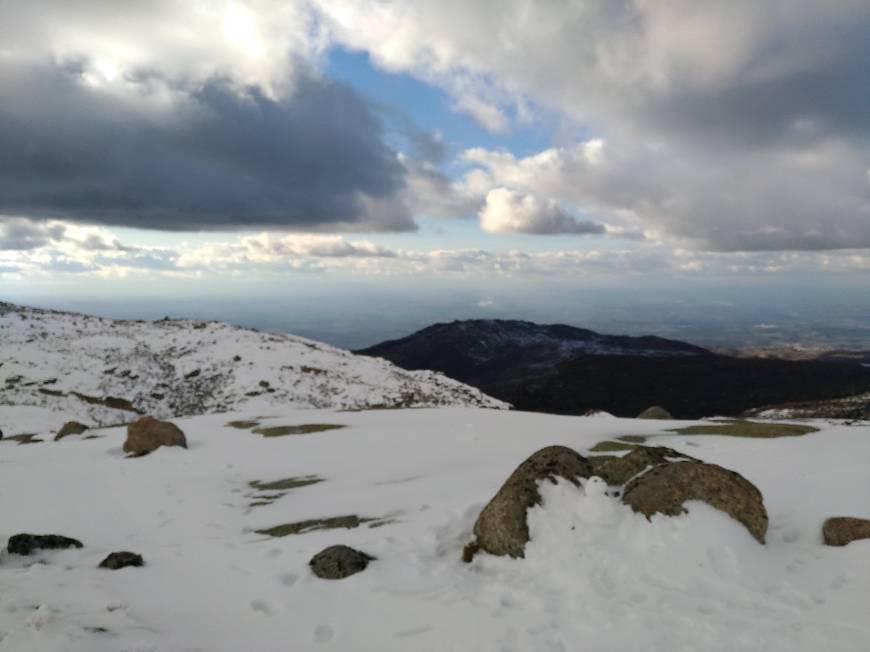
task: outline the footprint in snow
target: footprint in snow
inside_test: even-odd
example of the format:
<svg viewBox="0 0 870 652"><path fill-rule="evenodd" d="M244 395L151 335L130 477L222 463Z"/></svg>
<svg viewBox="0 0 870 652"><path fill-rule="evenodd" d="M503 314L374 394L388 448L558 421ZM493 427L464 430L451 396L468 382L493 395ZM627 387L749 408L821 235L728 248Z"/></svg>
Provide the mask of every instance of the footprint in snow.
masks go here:
<svg viewBox="0 0 870 652"><path fill-rule="evenodd" d="M433 626L429 625L423 625L401 631L394 634L394 638L407 638L421 635L422 634L427 633L433 630Z"/></svg>
<svg viewBox="0 0 870 652"><path fill-rule="evenodd" d="M314 641L321 644L331 642L335 637L335 630L330 624L319 624L314 631Z"/></svg>
<svg viewBox="0 0 870 652"><path fill-rule="evenodd" d="M286 573L279 577L280 582L285 586L290 587L294 585L299 579L298 575L291 573Z"/></svg>

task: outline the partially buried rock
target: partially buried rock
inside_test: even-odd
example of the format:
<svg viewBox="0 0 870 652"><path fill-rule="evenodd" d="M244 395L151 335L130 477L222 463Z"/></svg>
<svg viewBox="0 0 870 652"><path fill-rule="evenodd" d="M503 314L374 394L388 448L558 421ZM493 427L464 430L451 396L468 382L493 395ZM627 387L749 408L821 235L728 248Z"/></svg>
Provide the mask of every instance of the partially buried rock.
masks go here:
<svg viewBox="0 0 870 652"><path fill-rule="evenodd" d="M853 541L865 539L870 539L870 520L853 517L833 517L827 519L823 525L823 536L825 544L831 546L845 546Z"/></svg>
<svg viewBox="0 0 870 652"><path fill-rule="evenodd" d="M642 419L672 420L673 416L665 409L659 406L651 406L639 414L637 418Z"/></svg>
<svg viewBox="0 0 870 652"><path fill-rule="evenodd" d="M114 570L116 570L127 567L140 567L144 565L144 561L141 555L128 551L119 551L109 554L99 565L99 567Z"/></svg>
<svg viewBox="0 0 870 652"><path fill-rule="evenodd" d="M545 479L555 484L558 478L563 478L579 486L579 478L589 478L593 473L589 461L572 449L562 446L550 446L536 452L522 463L512 474L480 514L474 526L476 542L482 550L495 555L508 555L515 558L523 557L525 546L530 538L527 520L527 509L542 503L537 483Z"/></svg>
<svg viewBox="0 0 870 652"><path fill-rule="evenodd" d="M187 443L184 433L171 422L158 420L147 415L129 424L127 428L127 438L123 445L123 450L128 453L137 456L145 455L162 446L179 446L187 449Z"/></svg>
<svg viewBox="0 0 870 652"><path fill-rule="evenodd" d="M60 429L53 440L57 441L69 435L78 435L84 433L89 427L77 421L67 421Z"/></svg>
<svg viewBox="0 0 870 652"><path fill-rule="evenodd" d="M318 553L310 560L309 564L314 574L323 579L342 579L365 570L370 562L376 560L376 558L356 549L343 545L335 545L327 548Z"/></svg>
<svg viewBox="0 0 870 652"><path fill-rule="evenodd" d="M623 485L645 469L674 461L683 460L698 461L677 451L666 447L656 447L638 446L622 457L614 457L607 460L595 469L595 474L603 479L610 485Z"/></svg>
<svg viewBox="0 0 870 652"><path fill-rule="evenodd" d="M660 465L631 481L625 489L622 500L634 510L648 517L656 513L674 516L687 512L683 506L686 501L699 500L725 512L744 525L756 540L764 544L768 519L761 492L750 482L735 472L713 464L686 461Z"/></svg>
<svg viewBox="0 0 870 652"><path fill-rule="evenodd" d="M39 549L55 549L82 548L83 544L78 540L64 536L51 534L45 535L39 535L26 533L22 533L13 536L8 540L7 551L12 554L24 555L26 556Z"/></svg>

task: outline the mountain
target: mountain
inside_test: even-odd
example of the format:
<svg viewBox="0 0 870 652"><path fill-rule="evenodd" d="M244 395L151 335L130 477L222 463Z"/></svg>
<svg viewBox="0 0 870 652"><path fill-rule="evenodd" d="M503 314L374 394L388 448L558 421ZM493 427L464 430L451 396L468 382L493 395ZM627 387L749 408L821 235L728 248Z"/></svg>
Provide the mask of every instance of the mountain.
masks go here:
<svg viewBox="0 0 870 652"><path fill-rule="evenodd" d="M354 409L453 405L504 408L508 406L468 386L431 371L405 371L385 361L360 356L318 342L286 334L258 332L221 323L188 320L128 321L28 308L0 302L0 429L37 430L48 420L58 428L65 420L75 419L94 426L130 421L137 412L163 417L247 409L267 411L275 407Z"/></svg>
<svg viewBox="0 0 870 652"><path fill-rule="evenodd" d="M853 360L798 361L729 357L687 343L654 337L611 336L563 325L539 325L525 321L472 320L433 325L402 339L385 342L357 352L383 358L407 369L429 369L439 371L525 410L581 415L590 410L604 410L620 416L634 416L652 404L662 405L678 418L696 418L712 415L734 415L759 406L790 402L840 398L870 391L870 369Z"/></svg>

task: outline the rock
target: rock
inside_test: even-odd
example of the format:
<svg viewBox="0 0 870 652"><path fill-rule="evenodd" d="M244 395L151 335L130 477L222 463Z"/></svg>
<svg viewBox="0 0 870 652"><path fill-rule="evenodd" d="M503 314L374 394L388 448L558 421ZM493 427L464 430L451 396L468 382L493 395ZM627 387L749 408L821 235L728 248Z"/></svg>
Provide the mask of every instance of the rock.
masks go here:
<svg viewBox="0 0 870 652"><path fill-rule="evenodd" d="M67 421L60 429L53 440L57 441L68 435L78 435L84 433L89 427L77 421Z"/></svg>
<svg viewBox="0 0 870 652"><path fill-rule="evenodd" d="M659 406L651 406L639 414L637 418L642 419L672 420L673 416L665 409Z"/></svg>
<svg viewBox="0 0 870 652"><path fill-rule="evenodd" d="M530 539L527 521L527 509L542 503L538 489L538 481L545 479L555 483L558 476L579 486L579 478L588 478L593 474L590 462L572 449L562 446L551 446L535 452L515 470L480 514L474 526L476 541L482 550L495 555L508 555L515 558L523 558L525 545Z"/></svg>
<svg viewBox="0 0 870 652"><path fill-rule="evenodd" d="M750 482L737 473L716 465L697 462L686 461L660 465L637 477L628 484L623 494L622 501L649 518L655 512L673 516L686 512L682 504L689 500L701 500L728 514L745 526L756 540L764 544L768 519L761 492Z"/></svg>
<svg viewBox="0 0 870 652"><path fill-rule="evenodd" d="M187 443L184 433L172 423L167 421L160 421L149 416L145 416L129 424L127 428L127 438L123 445L123 450L134 455L145 455L155 450L161 446L180 446L187 449Z"/></svg>
<svg viewBox="0 0 870 652"><path fill-rule="evenodd" d="M342 579L360 572L366 569L370 561L376 560L376 558L356 549L342 545L335 545L326 548L317 554L310 560L309 565L316 576L325 579Z"/></svg>
<svg viewBox="0 0 870 652"><path fill-rule="evenodd" d="M128 551L120 551L109 554L99 565L100 568L115 570L127 567L140 567L144 565L144 560L141 555Z"/></svg>
<svg viewBox="0 0 870 652"><path fill-rule="evenodd" d="M10 554L29 555L34 551L40 549L53 549L82 548L83 544L78 540L63 536L51 534L45 535L39 535L24 533L13 535L8 541L7 549Z"/></svg>
<svg viewBox="0 0 870 652"><path fill-rule="evenodd" d="M700 461L670 448L664 447L656 447L638 446L622 457L613 457L595 467L595 474L603 479L610 485L623 485L647 468L677 460L683 460Z"/></svg>
<svg viewBox="0 0 870 652"><path fill-rule="evenodd" d="M853 541L865 539L870 539L870 520L853 517L833 517L827 519L824 523L822 528L824 541L825 544L831 546L844 546Z"/></svg>

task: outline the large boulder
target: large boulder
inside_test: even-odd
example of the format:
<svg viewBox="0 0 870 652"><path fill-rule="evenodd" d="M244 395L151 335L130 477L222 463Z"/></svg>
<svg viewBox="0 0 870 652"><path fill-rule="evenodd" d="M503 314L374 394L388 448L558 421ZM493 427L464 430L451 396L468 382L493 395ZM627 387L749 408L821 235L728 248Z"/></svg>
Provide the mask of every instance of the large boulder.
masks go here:
<svg viewBox="0 0 870 652"><path fill-rule="evenodd" d="M596 465L595 474L603 479L610 485L623 485L634 477L648 468L679 460L698 461L673 449L665 447L658 447L638 446L622 457L613 457L608 459L600 465Z"/></svg>
<svg viewBox="0 0 870 652"><path fill-rule="evenodd" d="M542 503L538 487L539 480L548 480L554 483L559 476L579 486L579 478L587 478L593 475L592 467L588 460L572 449L562 446L551 446L535 452L515 470L480 514L474 526L477 545L483 550L495 555L508 555L515 558L524 557L525 546L530 538L527 520L527 509Z"/></svg>
<svg viewBox="0 0 870 652"><path fill-rule="evenodd" d="M825 544L831 546L845 546L853 541L865 539L870 539L870 520L853 517L833 517L827 519L823 525L823 536Z"/></svg>
<svg viewBox="0 0 870 652"><path fill-rule="evenodd" d="M668 420L672 420L673 416L665 409L659 406L651 406L640 413L637 417L639 419L649 419Z"/></svg>
<svg viewBox="0 0 870 652"><path fill-rule="evenodd" d="M318 553L310 560L309 565L316 576L325 579L342 579L360 572L366 569L370 561L376 560L376 558L356 549L343 545L335 545L327 548Z"/></svg>
<svg viewBox="0 0 870 652"><path fill-rule="evenodd" d="M88 426L76 421L68 421L62 426L53 440L58 441L69 435L79 435L88 430Z"/></svg>
<svg viewBox="0 0 870 652"><path fill-rule="evenodd" d="M187 449L187 443L184 433L171 422L158 420L147 415L129 424L127 428L127 438L123 445L123 450L133 455L145 455L162 446L179 446Z"/></svg>
<svg viewBox="0 0 870 652"><path fill-rule="evenodd" d="M699 500L727 513L745 526L756 540L764 544L768 523L768 519L761 492L750 482L735 472L713 464L686 461L660 465L637 477L628 484L621 499L634 510L649 517L653 514L679 515L687 511L683 506L686 501Z"/></svg>
<svg viewBox="0 0 870 652"><path fill-rule="evenodd" d="M66 536L50 534L46 535L40 535L24 533L14 535L8 540L7 549L9 553L27 556L36 550L41 549L55 549L82 548L83 544L77 540Z"/></svg>

